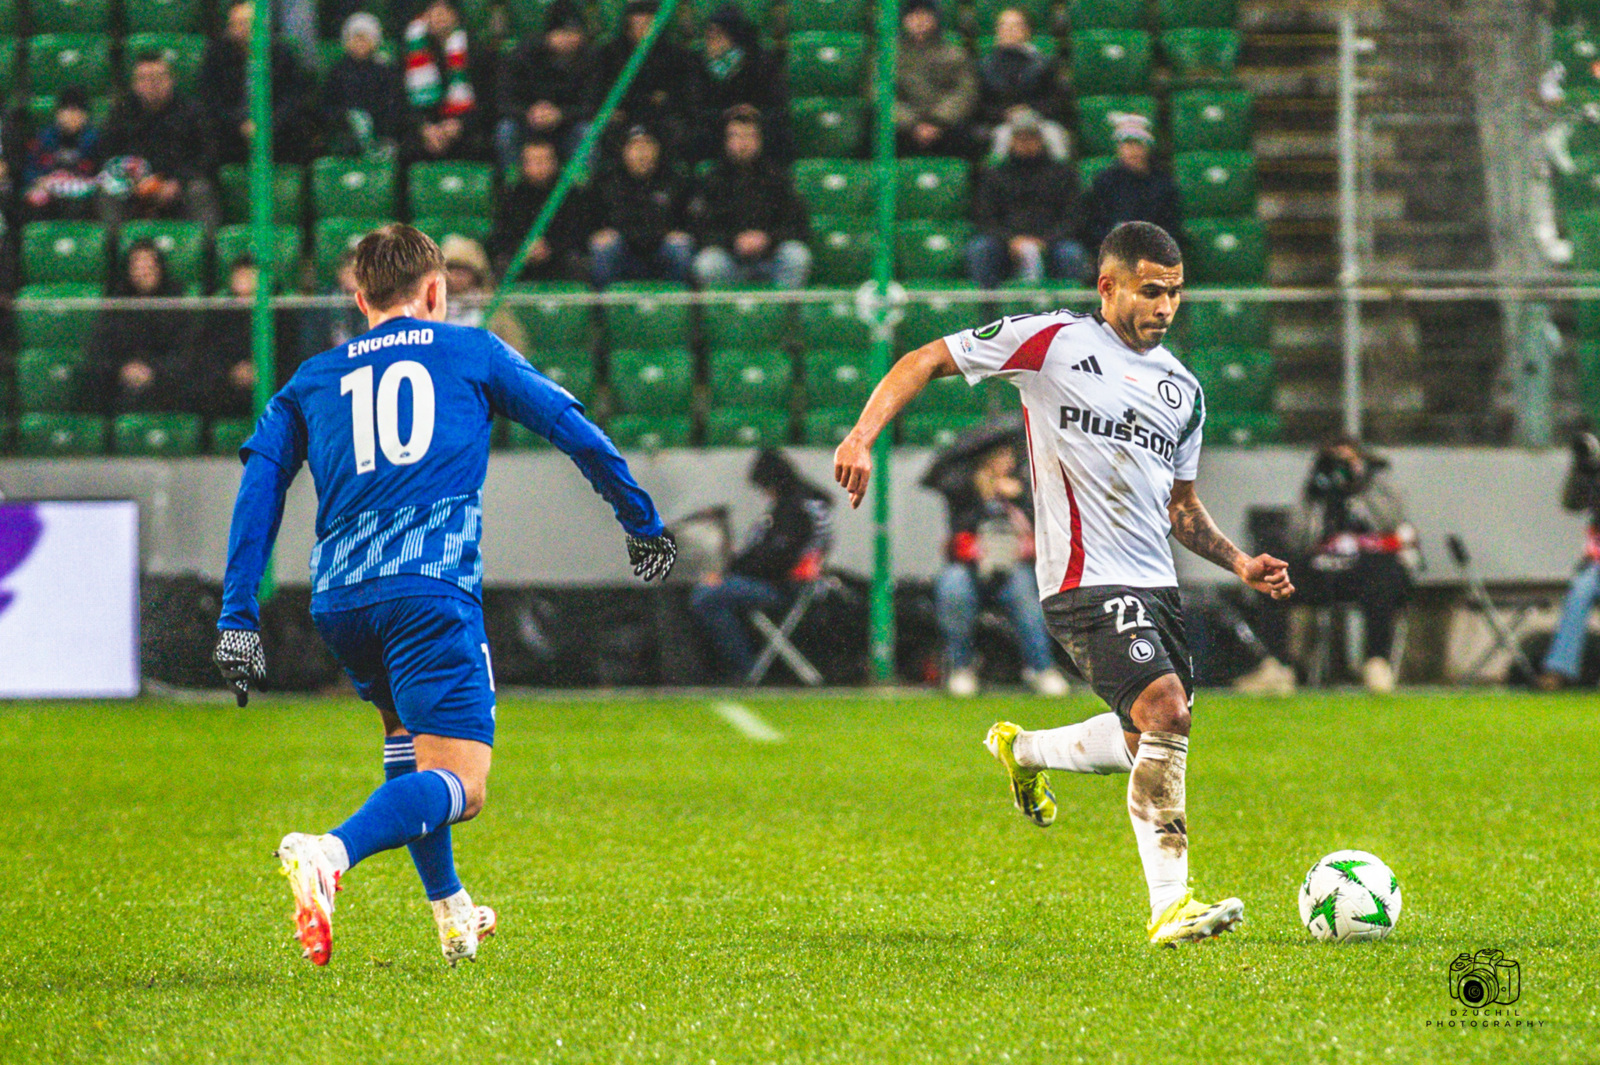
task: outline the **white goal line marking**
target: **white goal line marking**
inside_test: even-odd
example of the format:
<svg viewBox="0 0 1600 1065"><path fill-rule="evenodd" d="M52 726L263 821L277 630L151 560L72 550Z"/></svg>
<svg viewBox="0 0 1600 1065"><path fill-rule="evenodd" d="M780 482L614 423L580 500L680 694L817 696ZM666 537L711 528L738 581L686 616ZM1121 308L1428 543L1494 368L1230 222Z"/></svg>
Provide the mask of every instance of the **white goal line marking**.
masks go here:
<svg viewBox="0 0 1600 1065"><path fill-rule="evenodd" d="M777 743L784 741L784 735L775 729L748 708L740 704L729 702L720 702L713 705L712 710L746 738L754 742L763 743Z"/></svg>

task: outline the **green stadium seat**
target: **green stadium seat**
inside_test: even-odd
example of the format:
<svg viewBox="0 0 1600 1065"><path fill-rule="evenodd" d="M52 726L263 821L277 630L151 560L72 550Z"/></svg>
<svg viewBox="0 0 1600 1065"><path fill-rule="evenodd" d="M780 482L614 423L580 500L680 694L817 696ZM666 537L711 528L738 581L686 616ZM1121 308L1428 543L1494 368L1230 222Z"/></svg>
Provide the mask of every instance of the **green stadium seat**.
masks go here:
<svg viewBox="0 0 1600 1065"><path fill-rule="evenodd" d="M219 290L226 287L228 272L234 262L247 255L253 257L252 238L252 227L248 225L226 225L218 228L215 243L215 285ZM297 288L300 261L302 253L302 240L300 228L292 225L278 225L274 227L276 287L282 292Z"/></svg>
<svg viewBox="0 0 1600 1065"><path fill-rule="evenodd" d="M970 164L966 160L927 157L898 160L897 216L904 219L965 219L969 213Z"/></svg>
<svg viewBox="0 0 1600 1065"><path fill-rule="evenodd" d="M1186 222L1185 260L1190 269L1185 279L1192 284L1257 284L1265 281L1267 270L1265 238L1261 222L1256 217L1226 219L1200 218Z"/></svg>
<svg viewBox="0 0 1600 1065"><path fill-rule="evenodd" d="M712 351L709 360L709 382L712 407L762 407L788 410L793 377L793 364L788 354L780 350Z"/></svg>
<svg viewBox="0 0 1600 1065"><path fill-rule="evenodd" d="M937 339L981 324L992 319L982 303L955 300L947 296L935 296L912 291L909 295L902 319L895 329L896 346L902 350L910 350ZM960 289L976 290L976 285L965 280L941 283L941 289L952 290Z"/></svg>
<svg viewBox="0 0 1600 1065"><path fill-rule="evenodd" d="M854 286L872 275L877 238L871 225L860 219L817 216L811 220L812 283L821 286Z"/></svg>
<svg viewBox="0 0 1600 1065"><path fill-rule="evenodd" d="M1203 79L1231 79L1242 47L1242 37L1238 31L1231 29L1186 28L1169 30L1160 35L1161 47L1175 78L1184 81Z"/></svg>
<svg viewBox="0 0 1600 1065"><path fill-rule="evenodd" d="M1581 407L1592 423L1600 420L1600 345L1592 341L1587 341L1577 346L1578 373L1578 396Z"/></svg>
<svg viewBox="0 0 1600 1065"><path fill-rule="evenodd" d="M23 278L30 284L56 282L103 283L106 272L106 228L97 222L33 222L23 228L21 240L21 263Z"/></svg>
<svg viewBox="0 0 1600 1065"><path fill-rule="evenodd" d="M870 356L863 347L836 350L824 349L809 350L804 357L804 385L806 406L810 408L847 408L858 412L865 403L876 383L871 371Z"/></svg>
<svg viewBox="0 0 1600 1065"><path fill-rule="evenodd" d="M1200 300L1192 298L1199 289L1190 289L1186 294L1177 317L1176 325L1186 350L1226 346L1267 347L1270 343L1270 319L1269 304L1259 300Z"/></svg>
<svg viewBox="0 0 1600 1065"><path fill-rule="evenodd" d="M1053 30L1053 12L1054 0L974 0L973 17L979 35L993 34L996 19L1003 10L1017 7L1029 16L1030 22L1036 33L1047 33Z"/></svg>
<svg viewBox="0 0 1600 1065"><path fill-rule="evenodd" d="M19 34L22 28L20 4L19 0L0 0L0 37L13 38Z"/></svg>
<svg viewBox="0 0 1600 1065"><path fill-rule="evenodd" d="M589 287L573 282L549 283L523 283L506 284L505 289L508 296L528 296L530 303L505 303L505 310L519 322L534 345L539 358L552 351L591 351L594 337L594 318L592 306L560 299L539 297L568 297L590 294Z"/></svg>
<svg viewBox="0 0 1600 1065"><path fill-rule="evenodd" d="M313 209L317 218L334 217L377 219L388 219L392 217L395 205L395 182L394 165L391 160L375 158L354 159L338 157L323 157L313 161L311 175L311 192Z"/></svg>
<svg viewBox="0 0 1600 1065"><path fill-rule="evenodd" d="M513 46L519 42L542 36L544 29L546 12L552 0L510 0L504 6L509 36L508 45Z"/></svg>
<svg viewBox="0 0 1600 1065"><path fill-rule="evenodd" d="M1059 43L1055 37L1036 34L1032 39L1032 43L1042 56L1049 58L1055 58L1059 52ZM991 35L984 35L976 38L976 54L980 59L987 58L994 49L995 45L995 38Z"/></svg>
<svg viewBox="0 0 1600 1065"><path fill-rule="evenodd" d="M790 115L796 152L800 157L823 157L838 158L856 156L861 150L867 118L867 106L861 99L834 97L806 97L794 99L790 105Z"/></svg>
<svg viewBox="0 0 1600 1065"><path fill-rule="evenodd" d="M1183 194L1185 212L1204 217L1228 217L1255 213L1257 193L1256 161L1250 152L1188 152L1175 154L1173 164L1174 176Z"/></svg>
<svg viewBox="0 0 1600 1065"><path fill-rule="evenodd" d="M17 70L18 42L13 36L0 36L0 93L8 97L17 91L19 79Z"/></svg>
<svg viewBox="0 0 1600 1065"><path fill-rule="evenodd" d="M113 446L116 454L133 456L172 457L194 455L200 452L202 421L198 415L171 413L128 413L115 417L112 428Z"/></svg>
<svg viewBox="0 0 1600 1065"><path fill-rule="evenodd" d="M834 32L802 32L791 34L787 62L790 91L797 97L822 96L847 97L860 93L866 81L867 64L866 38L860 33Z"/></svg>
<svg viewBox="0 0 1600 1065"><path fill-rule="evenodd" d="M758 28L769 29L772 19L772 7L776 0L731 0ZM693 7L697 24L702 26L727 0L694 0ZM792 17L794 7L791 3L789 9ZM794 28L791 23L790 29Z"/></svg>
<svg viewBox="0 0 1600 1065"><path fill-rule="evenodd" d="M18 356L16 362L17 409L24 411L61 412L78 410L81 401L86 370L85 357L80 348L53 348L25 349Z"/></svg>
<svg viewBox="0 0 1600 1065"><path fill-rule="evenodd" d="M810 214L868 218L874 216L877 190L873 164L859 160L819 158L806 158L793 164L793 178L797 192L807 205Z"/></svg>
<svg viewBox="0 0 1600 1065"><path fill-rule="evenodd" d="M1204 443L1209 446L1248 447L1277 441L1281 434L1281 423L1279 417L1274 413L1217 411L1208 413L1203 430Z"/></svg>
<svg viewBox="0 0 1600 1065"><path fill-rule="evenodd" d="M112 91L111 37L103 34L51 33L32 37L28 43L28 68L31 92L37 98L52 98L64 88L76 85L92 97Z"/></svg>
<svg viewBox="0 0 1600 1065"><path fill-rule="evenodd" d="M935 412L907 414L902 420L901 437L905 445L944 448L951 446L962 433L983 423L984 415Z"/></svg>
<svg viewBox="0 0 1600 1065"><path fill-rule="evenodd" d="M177 33L189 33L203 30L201 0L124 0L125 23L129 34L168 32Z"/></svg>
<svg viewBox="0 0 1600 1065"><path fill-rule="evenodd" d="M32 32L49 34L88 33L111 33L111 0L28 0Z"/></svg>
<svg viewBox="0 0 1600 1065"><path fill-rule="evenodd" d="M132 34L125 39L123 52L128 68L143 53L154 51L164 56L173 72L177 89L186 94L193 95L199 92L199 73L208 39L203 34L175 32L147 32Z"/></svg>
<svg viewBox="0 0 1600 1065"><path fill-rule="evenodd" d="M413 217L462 216L492 216L494 209L493 184L493 167L487 163L435 162L414 164L408 169L410 210Z"/></svg>
<svg viewBox="0 0 1600 1065"><path fill-rule="evenodd" d="M788 0L788 25L791 33L829 31L864 32L869 29L868 20L869 7L866 0Z"/></svg>
<svg viewBox="0 0 1600 1065"><path fill-rule="evenodd" d="M1187 360L1189 367L1199 380L1204 391L1208 416L1221 412L1268 412L1272 411L1275 388L1275 370L1272 353L1264 348L1220 347L1206 350Z"/></svg>
<svg viewBox="0 0 1600 1065"><path fill-rule="evenodd" d="M299 225L304 215L304 167L292 164L278 164L274 166L273 187L274 221L281 224ZM218 168L218 185L224 221L233 224L250 223L251 218L250 176L249 167L243 164L228 164Z"/></svg>
<svg viewBox="0 0 1600 1065"><path fill-rule="evenodd" d="M770 408L720 407L707 412L705 424L705 444L714 447L770 447L788 444L790 416L787 410Z"/></svg>
<svg viewBox="0 0 1600 1065"><path fill-rule="evenodd" d="M837 447L853 428L859 415L860 408L823 407L807 410L802 417L801 441L805 446L832 448Z"/></svg>
<svg viewBox="0 0 1600 1065"><path fill-rule="evenodd" d="M313 225L313 257L318 287L329 287L335 282L339 259L347 252L354 249L363 236L384 224L384 220L367 218L328 217L318 219Z"/></svg>
<svg viewBox="0 0 1600 1065"><path fill-rule="evenodd" d="M1108 29L1143 30L1147 25L1145 0L1072 0L1067 6L1068 21L1073 30Z"/></svg>
<svg viewBox="0 0 1600 1065"><path fill-rule="evenodd" d="M218 418L210 423L208 454L227 456L235 456L254 430L254 420L247 418Z"/></svg>
<svg viewBox="0 0 1600 1065"><path fill-rule="evenodd" d="M1190 27L1217 28L1234 28L1238 23L1237 0L1157 0L1156 7L1158 25L1163 29Z"/></svg>
<svg viewBox="0 0 1600 1065"><path fill-rule="evenodd" d="M673 349L687 346L690 342L690 309L687 303L662 301L661 296L679 294L688 291L684 286L669 282L629 282L612 285L609 291L614 294L626 294L632 297L628 302L604 305L602 312L612 346L640 349Z"/></svg>
<svg viewBox="0 0 1600 1065"><path fill-rule="evenodd" d="M1078 161L1078 169L1081 186L1086 190L1092 185L1096 177L1104 170L1116 164L1117 160L1116 155L1101 155L1081 158Z"/></svg>
<svg viewBox="0 0 1600 1065"><path fill-rule="evenodd" d="M780 346L787 342L791 323L790 305L762 297L770 288L739 286L731 302L708 302L701 307L702 338L709 349L756 349Z"/></svg>
<svg viewBox="0 0 1600 1065"><path fill-rule="evenodd" d="M106 425L104 419L93 415L62 413L23 413L18 422L18 453L26 455L43 457L64 456L89 456L102 454L104 447Z"/></svg>
<svg viewBox="0 0 1600 1065"><path fill-rule="evenodd" d="M1177 152L1200 151L1242 151L1251 149L1253 134L1253 95L1246 90L1201 88L1177 92L1170 97L1172 147Z"/></svg>
<svg viewBox="0 0 1600 1065"><path fill-rule="evenodd" d="M440 244L450 235L457 235L469 238L482 244L488 241L493 231L493 214L436 217L416 217L413 222L415 227Z"/></svg>
<svg viewBox="0 0 1600 1065"><path fill-rule="evenodd" d="M207 248L203 226L198 222L134 220L124 224L120 230L118 246L119 263L124 260L130 247L136 240L152 240L165 259L169 276L189 294L199 294L205 285Z"/></svg>
<svg viewBox="0 0 1600 1065"><path fill-rule="evenodd" d="M594 403L597 392L596 374L592 359L586 353L583 361L568 361L546 362L540 366L540 371L551 380L565 389L587 407Z"/></svg>
<svg viewBox="0 0 1600 1065"><path fill-rule="evenodd" d="M15 309L19 343L24 348L64 346L81 347L87 343L92 333L97 313L89 307L66 307L57 302L66 299L93 299L102 296L101 285L68 281L25 285L18 293L19 304Z"/></svg>
<svg viewBox="0 0 1600 1065"><path fill-rule="evenodd" d="M935 378L912 402L906 411L911 414L983 415L986 406L985 394L970 386L962 375Z"/></svg>
<svg viewBox="0 0 1600 1065"><path fill-rule="evenodd" d="M799 311L802 338L806 348L839 349L857 349L865 351L872 342L872 330L858 316L853 298L848 296L836 299L800 304Z"/></svg>
<svg viewBox="0 0 1600 1065"><path fill-rule="evenodd" d="M1150 119L1153 126L1158 115L1155 97L1141 94L1114 94L1080 97L1077 102L1079 139L1075 149L1080 156L1112 155L1115 151L1111 115L1122 113L1140 114Z"/></svg>
<svg viewBox="0 0 1600 1065"><path fill-rule="evenodd" d="M653 451L668 448L689 446L692 434L692 419L686 415L667 416L624 415L611 418L606 425L606 431L620 449Z"/></svg>
<svg viewBox="0 0 1600 1065"><path fill-rule="evenodd" d="M1145 89L1150 77L1152 45L1149 33L1137 30L1083 30L1071 34L1073 85L1078 96L1141 92Z"/></svg>
<svg viewBox="0 0 1600 1065"><path fill-rule="evenodd" d="M969 223L962 221L903 222L898 228L896 239L897 277L919 281L962 278L966 276L967 264L966 254L971 228Z"/></svg>
<svg viewBox="0 0 1600 1065"><path fill-rule="evenodd" d="M694 359L687 349L660 349L645 350L626 349L613 351L611 358L611 385L613 394L623 412L634 414L673 415L688 411L692 403Z"/></svg>
<svg viewBox="0 0 1600 1065"><path fill-rule="evenodd" d="M1600 82L1595 72L1595 64L1600 58L1600 25L1590 27L1579 24L1555 30L1553 37L1553 58L1563 64L1567 73L1565 84L1569 89L1573 86Z"/></svg>

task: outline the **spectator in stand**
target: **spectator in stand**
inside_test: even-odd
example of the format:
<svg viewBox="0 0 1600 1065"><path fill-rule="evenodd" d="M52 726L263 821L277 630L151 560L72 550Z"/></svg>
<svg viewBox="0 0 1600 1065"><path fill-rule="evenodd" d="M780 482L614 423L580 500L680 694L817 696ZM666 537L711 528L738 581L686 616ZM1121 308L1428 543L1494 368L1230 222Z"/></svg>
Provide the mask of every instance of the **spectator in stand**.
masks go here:
<svg viewBox="0 0 1600 1065"><path fill-rule="evenodd" d="M494 138L502 169L516 165L521 144L531 136L553 142L566 154L573 150L589 124L598 95L605 89L596 85L598 57L591 43L581 9L571 0L557 0L545 9L543 37L526 39L507 59L501 71L499 85L499 121Z"/></svg>
<svg viewBox="0 0 1600 1065"><path fill-rule="evenodd" d="M397 144L404 139L408 114L402 76L397 66L379 55L382 38L381 23L375 15L359 11L345 20L341 33L343 53L326 75L323 88L321 112L330 152L342 155L362 155L380 146Z"/></svg>
<svg viewBox="0 0 1600 1065"><path fill-rule="evenodd" d="M214 417L247 417L253 412L253 393L256 377L253 359L252 310L244 305L208 310L203 315L191 365L192 381L201 412ZM225 296L237 299L254 299L259 285L259 269L253 257L244 254L229 265ZM293 368L279 362L279 377L286 379ZM279 350L283 349L281 338L287 335L280 313Z"/></svg>
<svg viewBox="0 0 1600 1065"><path fill-rule="evenodd" d="M639 125L630 130L622 148L620 160L598 184L593 223L598 227L589 240L595 286L604 288L616 281L653 279L688 282L694 243L687 230L689 190L684 181L663 162L661 144L650 131Z"/></svg>
<svg viewBox="0 0 1600 1065"><path fill-rule="evenodd" d="M176 411L185 409L194 397L189 363L191 316L181 311L117 309L101 311L90 340L88 358L100 410L108 416L130 411ZM151 239L133 242L125 258L122 272L115 280L110 295L138 299L181 297L180 287L169 277L163 255Z"/></svg>
<svg viewBox="0 0 1600 1065"><path fill-rule="evenodd" d="M698 79L695 59L664 32L657 40L613 117L613 129L625 130L641 123L655 130L669 152L675 151L687 137L687 125L694 112L694 95ZM601 49L599 55L599 76L595 82L596 104L616 81L636 46L649 33L659 9L658 0L628 0L624 9L623 30Z"/></svg>
<svg viewBox="0 0 1600 1065"><path fill-rule="evenodd" d="M299 333L302 339L300 350L303 356L307 357L343 344L367 330L366 320L354 303L357 287L354 272L354 250L348 250L340 258L337 265L335 283L322 294L346 297L339 307L316 307L301 312Z"/></svg>
<svg viewBox="0 0 1600 1065"><path fill-rule="evenodd" d="M493 231L489 244L495 271L505 275L555 184L560 170L560 160L554 143L537 137L522 144L520 180L500 194ZM533 246L518 281L569 281L588 276L583 261L584 243L590 229L590 198L585 190L574 185L543 236Z"/></svg>
<svg viewBox="0 0 1600 1065"><path fill-rule="evenodd" d="M1142 115L1122 113L1113 115L1117 162L1097 175L1084 199L1083 214L1083 244L1095 250L1115 226L1127 221L1144 221L1159 225L1182 242L1182 201L1178 187L1170 174L1153 169L1151 157L1155 139L1148 118Z"/></svg>
<svg viewBox="0 0 1600 1065"><path fill-rule="evenodd" d="M487 253L479 242L463 235L451 233L446 235L439 245L445 263L449 300L447 322L480 329L485 325L484 304L493 293L494 281ZM494 317L489 329L519 352L527 349L527 336L519 321L503 308Z"/></svg>
<svg viewBox="0 0 1600 1065"><path fill-rule="evenodd" d="M1037 119L1024 108L1012 118L1009 151L1004 161L983 171L974 200L974 222L977 233L967 248L970 278L982 288L993 288L1013 276L1041 285L1047 276L1078 281L1087 280L1093 265L1075 235L1078 223L1079 185L1074 166L1049 157Z"/></svg>
<svg viewBox="0 0 1600 1065"><path fill-rule="evenodd" d="M896 76L895 121L899 153L903 155L971 156L973 145L970 123L979 99L978 80L970 57L964 47L944 40L937 0L908 0L901 8L901 29Z"/></svg>
<svg viewBox="0 0 1600 1065"><path fill-rule="evenodd" d="M782 64L761 46L759 29L740 6L725 2L710 15L704 31L697 105L698 116L694 126L693 158L697 160L715 157L722 150L718 133L721 116L740 105L754 106L766 119L767 155L783 161L791 157L791 141L788 123L788 93Z"/></svg>
<svg viewBox="0 0 1600 1065"><path fill-rule="evenodd" d="M1569 587L1553 642L1545 659L1537 683L1541 690L1552 691L1577 684L1582 680L1590 614L1600 596L1600 440L1591 432L1581 432L1574 438L1571 465L1563 488L1561 504L1568 512L1589 512L1584 557Z"/></svg>
<svg viewBox="0 0 1600 1065"><path fill-rule="evenodd" d="M1051 159L1065 163L1069 154L1067 133L1060 122L1064 108L1059 65L1054 57L1047 56L1033 43L1033 29L1027 14L1019 9L1007 8L996 17L993 50L978 64L980 99L974 131L978 141L989 146L991 161L1006 159L1015 117L1028 113Z"/></svg>
<svg viewBox="0 0 1600 1065"><path fill-rule="evenodd" d="M209 116L216 163L242 163L248 159L254 126L249 107L247 69L254 16L254 4L246 0L229 5L222 33L208 43L199 74L202 102ZM281 161L302 162L309 158L314 146L309 90L314 82L289 45L276 38L272 43L273 124L272 137L274 156Z"/></svg>
<svg viewBox="0 0 1600 1065"><path fill-rule="evenodd" d="M735 109L724 121L724 154L703 178L690 208L701 250L693 262L695 277L702 286L770 282L780 289L804 288L812 260L806 242L810 234L809 217L787 170L764 158L761 120L754 108L744 106Z"/></svg>
<svg viewBox="0 0 1600 1065"><path fill-rule="evenodd" d="M404 82L410 108L413 128L408 157L424 161L473 159L483 154L479 125L480 109L473 49L454 5L448 0L430 0L418 16L408 24L405 33L406 52Z"/></svg>
<svg viewBox="0 0 1600 1065"><path fill-rule="evenodd" d="M766 448L756 455L748 479L768 501L768 508L723 572L712 572L703 576L690 595L690 608L710 638L727 677L736 683L745 681L755 658L745 620L751 609L780 610L791 600L796 583L817 579L831 543L831 500L828 492L805 480L780 451Z"/></svg>
<svg viewBox="0 0 1600 1065"><path fill-rule="evenodd" d="M107 160L98 208L104 221L116 228L128 217L181 216L204 224L209 234L215 230L219 215L215 191L210 181L213 159L205 112L192 100L175 92L173 73L161 52L149 51L134 56L130 92L111 113L102 139L101 156Z"/></svg>
<svg viewBox="0 0 1600 1065"><path fill-rule="evenodd" d="M87 97L81 89L70 86L57 95L51 123L38 132L28 144L23 169L24 198L27 215L32 219L83 219L93 215L100 134L90 123Z"/></svg>

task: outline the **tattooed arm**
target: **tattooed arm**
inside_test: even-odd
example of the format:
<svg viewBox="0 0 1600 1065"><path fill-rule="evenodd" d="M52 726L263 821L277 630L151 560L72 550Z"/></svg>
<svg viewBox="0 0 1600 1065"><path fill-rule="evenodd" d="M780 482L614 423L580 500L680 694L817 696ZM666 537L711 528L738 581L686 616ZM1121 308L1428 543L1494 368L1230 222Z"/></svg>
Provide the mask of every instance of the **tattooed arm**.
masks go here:
<svg viewBox="0 0 1600 1065"><path fill-rule="evenodd" d="M1168 508L1173 537L1191 552L1233 573L1250 587L1278 599L1288 598L1294 591L1286 563L1267 554L1251 557L1244 554L1220 531L1196 493L1193 481L1175 481Z"/></svg>

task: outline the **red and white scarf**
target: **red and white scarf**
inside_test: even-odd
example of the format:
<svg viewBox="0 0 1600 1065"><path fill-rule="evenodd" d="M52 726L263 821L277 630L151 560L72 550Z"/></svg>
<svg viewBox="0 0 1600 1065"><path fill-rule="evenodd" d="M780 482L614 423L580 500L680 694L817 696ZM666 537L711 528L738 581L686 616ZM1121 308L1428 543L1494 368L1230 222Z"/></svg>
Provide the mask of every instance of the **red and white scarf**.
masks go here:
<svg viewBox="0 0 1600 1065"><path fill-rule="evenodd" d="M432 108L440 105L443 117L460 117L475 108L475 94L468 77L467 34L462 28L452 31L445 40L443 48L444 71L439 70L426 21L420 18L408 24L405 35L407 46L405 81L408 98L413 107Z"/></svg>

